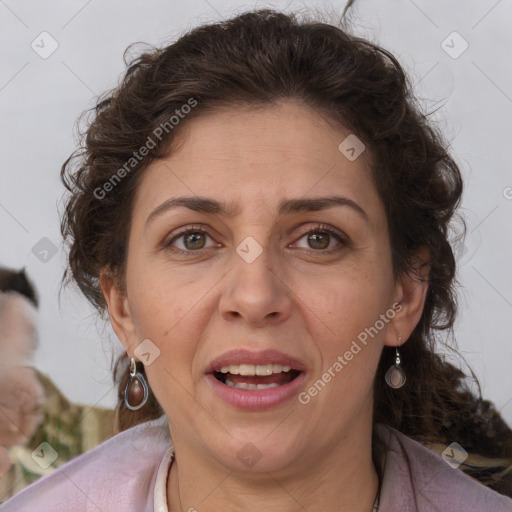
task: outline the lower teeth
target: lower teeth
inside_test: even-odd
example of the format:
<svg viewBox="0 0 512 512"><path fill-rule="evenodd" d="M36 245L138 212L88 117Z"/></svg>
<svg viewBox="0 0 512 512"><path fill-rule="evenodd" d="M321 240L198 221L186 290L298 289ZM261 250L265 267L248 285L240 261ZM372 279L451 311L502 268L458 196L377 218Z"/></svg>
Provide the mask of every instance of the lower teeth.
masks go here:
<svg viewBox="0 0 512 512"><path fill-rule="evenodd" d="M256 384L242 383L244 382L238 383L234 383L228 379L226 379L225 384L236 389L255 390L267 389L277 387L280 385L276 383L266 384Z"/></svg>

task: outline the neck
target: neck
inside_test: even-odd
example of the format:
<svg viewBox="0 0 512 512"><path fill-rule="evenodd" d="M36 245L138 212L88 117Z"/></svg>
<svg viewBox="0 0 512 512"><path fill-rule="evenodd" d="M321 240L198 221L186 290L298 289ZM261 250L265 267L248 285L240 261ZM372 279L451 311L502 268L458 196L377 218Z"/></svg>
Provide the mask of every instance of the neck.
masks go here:
<svg viewBox="0 0 512 512"><path fill-rule="evenodd" d="M335 446L330 446L305 459L291 464L288 469L278 472L253 472L248 476L229 471L224 466L204 464L210 457L185 449L176 449L176 458L172 464L167 486L169 512L216 512L220 510L224 512L247 511L290 512L300 510L321 510L325 512L371 512L378 490L378 476L371 458L371 425L364 437L359 430L356 443L346 437Z"/></svg>

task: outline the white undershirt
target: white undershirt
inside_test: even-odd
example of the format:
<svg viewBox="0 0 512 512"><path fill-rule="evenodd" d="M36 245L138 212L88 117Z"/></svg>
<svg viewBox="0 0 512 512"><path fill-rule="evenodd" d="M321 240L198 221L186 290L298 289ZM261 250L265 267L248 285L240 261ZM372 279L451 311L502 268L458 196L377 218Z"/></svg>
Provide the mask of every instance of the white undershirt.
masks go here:
<svg viewBox="0 0 512 512"><path fill-rule="evenodd" d="M157 474L154 491L154 512L168 512L167 499L167 480L172 461L173 453L173 446L170 446L164 456L160 464Z"/></svg>

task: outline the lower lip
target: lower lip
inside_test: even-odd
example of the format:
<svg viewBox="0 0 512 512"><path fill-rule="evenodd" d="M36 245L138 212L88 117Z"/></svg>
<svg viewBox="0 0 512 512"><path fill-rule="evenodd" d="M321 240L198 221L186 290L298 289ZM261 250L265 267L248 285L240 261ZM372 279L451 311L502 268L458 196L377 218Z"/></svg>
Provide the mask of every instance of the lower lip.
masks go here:
<svg viewBox="0 0 512 512"><path fill-rule="evenodd" d="M277 387L257 390L247 390L234 388L222 383L211 374L206 375L206 378L220 398L230 405L240 409L257 411L279 406L296 395L303 384L305 377L305 373L301 372L297 377L290 382Z"/></svg>

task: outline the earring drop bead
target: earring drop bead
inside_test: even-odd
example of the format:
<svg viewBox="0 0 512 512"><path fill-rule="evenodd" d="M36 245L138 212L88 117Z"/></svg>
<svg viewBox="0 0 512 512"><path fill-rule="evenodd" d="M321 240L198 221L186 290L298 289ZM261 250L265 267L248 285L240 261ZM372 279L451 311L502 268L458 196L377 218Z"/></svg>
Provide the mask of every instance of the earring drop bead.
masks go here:
<svg viewBox="0 0 512 512"><path fill-rule="evenodd" d="M395 389L399 389L405 384L406 380L406 376L403 370L400 365L401 362L398 347L395 347L395 363L387 371L385 375L385 381L391 388ZM403 337L399 336L397 341L400 343Z"/></svg>

